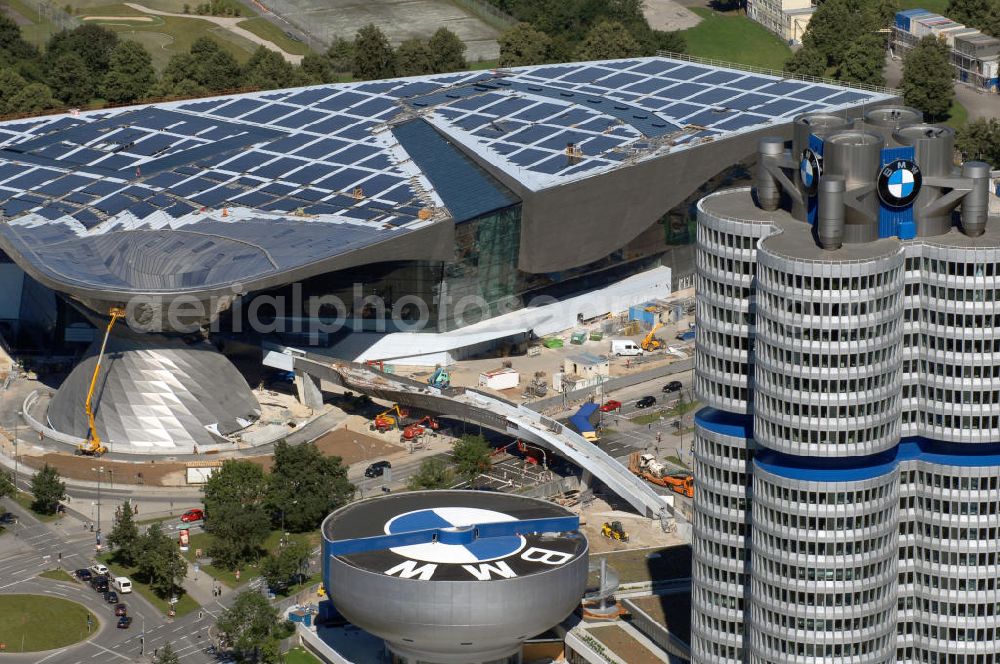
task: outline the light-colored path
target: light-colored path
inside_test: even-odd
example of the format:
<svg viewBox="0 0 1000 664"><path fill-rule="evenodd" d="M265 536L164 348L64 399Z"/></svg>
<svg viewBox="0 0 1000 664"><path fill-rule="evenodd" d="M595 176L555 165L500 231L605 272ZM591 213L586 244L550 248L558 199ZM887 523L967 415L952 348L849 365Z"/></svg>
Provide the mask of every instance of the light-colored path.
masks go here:
<svg viewBox="0 0 1000 664"><path fill-rule="evenodd" d="M238 26L238 23L248 19L245 17L221 17L168 12L152 9L137 3L125 2L126 6L148 14L191 19L192 18L204 20L220 26L254 43L261 45L282 55L288 62L297 65L301 62L302 56L286 52L274 43Z"/></svg>
<svg viewBox="0 0 1000 664"><path fill-rule="evenodd" d="M693 27L700 23L701 18L689 9L683 6L674 0L645 0L642 11L653 29L668 31L685 30Z"/></svg>
<svg viewBox="0 0 1000 664"><path fill-rule="evenodd" d="M81 19L87 21L100 21L107 22L114 21L137 22L152 22L154 19L148 16L86 16Z"/></svg>

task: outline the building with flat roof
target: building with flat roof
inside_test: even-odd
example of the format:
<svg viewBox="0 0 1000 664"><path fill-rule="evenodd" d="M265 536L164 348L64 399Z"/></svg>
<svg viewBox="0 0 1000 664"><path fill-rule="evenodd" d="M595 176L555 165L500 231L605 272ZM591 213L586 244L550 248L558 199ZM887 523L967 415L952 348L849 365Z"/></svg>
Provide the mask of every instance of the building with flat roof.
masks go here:
<svg viewBox="0 0 1000 664"><path fill-rule="evenodd" d="M524 338L556 320L594 317L647 300L673 267L675 279L690 272L688 218L667 215L722 172L752 155L758 137L781 130L802 111L830 111L850 116L893 98L891 93L781 78L675 59L652 57L338 84L23 119L0 123L0 248L35 283L62 294L72 303L47 329L58 339L61 325L85 317L102 328L111 309L124 306L128 325L113 329L97 386L96 424L108 440L138 440L151 449L218 442L260 415L242 377L211 360L205 339L321 346L340 357L434 365L512 338ZM88 430L83 405L98 360L96 342L50 407L47 419L66 435L81 436ZM226 385L231 398L220 409L203 406ZM169 379L172 367L189 367L182 380Z"/></svg>
<svg viewBox="0 0 1000 664"><path fill-rule="evenodd" d="M925 124L916 110L883 108L868 113L863 123L817 113L797 118L790 151L781 139L762 140L754 187L712 193L698 203L696 390L707 407L696 415L691 660L697 664L852 662L869 664L994 661L1000 646L997 509L1000 471L1000 219L988 216L990 165L976 161L954 166L954 130Z"/></svg>
<svg viewBox="0 0 1000 664"><path fill-rule="evenodd" d="M815 10L816 0L747 0L746 7L747 16L760 24L773 33L790 43L800 43L810 20Z"/></svg>

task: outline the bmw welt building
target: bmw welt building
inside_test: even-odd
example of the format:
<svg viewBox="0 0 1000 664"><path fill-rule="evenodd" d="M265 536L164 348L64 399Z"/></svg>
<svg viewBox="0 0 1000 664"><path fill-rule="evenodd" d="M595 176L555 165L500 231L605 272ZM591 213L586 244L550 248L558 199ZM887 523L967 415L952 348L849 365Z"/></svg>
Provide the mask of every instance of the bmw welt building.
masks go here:
<svg viewBox="0 0 1000 664"><path fill-rule="evenodd" d="M791 149L780 139L761 141L753 187L716 192L698 203L696 386L707 407L697 414L692 653L697 664L890 663L976 664L999 661L1000 629L1000 219L988 217L990 166L978 161L955 166L953 130L923 123L919 113L907 108L881 108L854 124L831 114L807 114L795 120Z"/></svg>
<svg viewBox="0 0 1000 664"><path fill-rule="evenodd" d="M758 139L776 133L790 135L790 122L799 113L823 111L848 119L894 98L884 92L787 79L675 59L652 57L338 84L0 122L0 267L5 275L23 269L20 310L12 293L0 300L28 332L7 329L3 336L34 339L50 334L62 343L61 322L83 317L102 327L111 309L126 308L128 324L114 328L95 394L97 428L103 438L152 448L207 442L238 430L259 416L259 407L242 377L204 340L219 336L258 343L276 333L287 345L318 344L345 359L440 365L500 341L565 330L579 320L623 309L671 286L671 273L691 273L683 247L689 236L687 220L667 213L711 188L720 173L753 156ZM83 437L88 429L82 406L93 374L97 342L53 399L46 420L60 432ZM59 315L37 316L45 291L60 294ZM347 322L313 334L316 322ZM251 325L253 316L274 327Z"/></svg>

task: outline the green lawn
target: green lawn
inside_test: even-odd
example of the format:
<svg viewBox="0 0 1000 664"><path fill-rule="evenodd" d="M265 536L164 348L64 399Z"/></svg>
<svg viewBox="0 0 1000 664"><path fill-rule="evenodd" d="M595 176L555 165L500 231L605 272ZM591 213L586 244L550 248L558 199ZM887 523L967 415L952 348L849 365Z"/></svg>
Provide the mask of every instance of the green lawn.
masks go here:
<svg viewBox="0 0 1000 664"><path fill-rule="evenodd" d="M75 579L62 569L50 569L39 574L39 577L60 581L64 581L73 582Z"/></svg>
<svg viewBox="0 0 1000 664"><path fill-rule="evenodd" d="M291 54L304 55L310 52L310 48L303 42L289 38L283 30L263 17L258 17L242 21L236 24L260 37L273 43L286 52Z"/></svg>
<svg viewBox="0 0 1000 664"><path fill-rule="evenodd" d="M234 588L247 582L259 574L259 569L257 565L253 564L240 568L241 578L237 583L235 572L209 564L202 564L200 570L230 588ZM189 542L189 550L181 554L193 564L196 560L196 553L199 548L206 557L214 539L211 534L201 532L191 535ZM311 550L319 544L320 538L318 531L308 533L291 534L290 539L305 543ZM263 548L265 552L273 552L278 550L282 532L275 530L264 541ZM316 583L320 580L311 578L304 583L294 587L298 589L312 583Z"/></svg>
<svg viewBox="0 0 1000 664"><path fill-rule="evenodd" d="M29 511L39 520L45 522L52 522L59 519L63 516L57 513L52 515L42 514L30 509L34 499L32 495L23 491L19 491L13 498L20 506Z"/></svg>
<svg viewBox="0 0 1000 664"><path fill-rule="evenodd" d="M285 653L284 660L285 664L322 664L321 660L320 660L301 647L296 647Z"/></svg>
<svg viewBox="0 0 1000 664"><path fill-rule="evenodd" d="M21 0L3 0L7 5L31 23L20 26L22 35L25 40L37 46L43 46L51 35L58 31L56 26L26 3Z"/></svg>
<svg viewBox="0 0 1000 664"><path fill-rule="evenodd" d="M166 615L170 609L168 601L157 596L149 586L136 578L136 568L123 566L112 561L110 552L98 556L98 560L105 563L115 576L127 576L132 581L133 589L145 598L158 610ZM181 592L178 598L178 602L175 607L176 616L180 617L199 608L198 603L185 593ZM120 598L127 602L127 595Z"/></svg>
<svg viewBox="0 0 1000 664"><path fill-rule="evenodd" d="M656 411L656 412L644 414L631 419L631 423L639 425L647 425L658 421L666 415L661 411Z"/></svg>
<svg viewBox="0 0 1000 664"><path fill-rule="evenodd" d="M92 630L96 631L100 627L96 617L80 604L60 598L32 595L0 595L0 639L0 643L6 643L6 653L33 652L59 648L85 639L89 632L87 624L88 615L92 623Z"/></svg>
<svg viewBox="0 0 1000 664"><path fill-rule="evenodd" d="M948 0L900 0L899 5L901 10L914 9L925 9L934 13L945 15L948 3Z"/></svg>
<svg viewBox="0 0 1000 664"><path fill-rule="evenodd" d="M780 70L791 55L791 50L783 41L760 25L745 16L735 13L722 14L703 7L690 8L703 19L697 26L681 32L687 43L687 53L694 56Z"/></svg>
<svg viewBox="0 0 1000 664"><path fill-rule="evenodd" d="M954 100L949 112L949 117L944 123L956 129L960 128L966 125L968 121L968 113L966 108L958 102Z"/></svg>

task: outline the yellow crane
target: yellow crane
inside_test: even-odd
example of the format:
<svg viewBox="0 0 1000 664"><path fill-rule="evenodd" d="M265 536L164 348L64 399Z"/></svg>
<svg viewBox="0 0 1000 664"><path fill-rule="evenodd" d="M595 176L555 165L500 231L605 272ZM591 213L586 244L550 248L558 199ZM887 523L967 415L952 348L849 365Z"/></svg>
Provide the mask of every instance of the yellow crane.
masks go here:
<svg viewBox="0 0 1000 664"><path fill-rule="evenodd" d="M657 350L664 347L663 341L655 336L656 331L663 326L663 322L658 322L650 331L646 337L641 341L641 348L647 352Z"/></svg>
<svg viewBox="0 0 1000 664"><path fill-rule="evenodd" d="M110 317L95 366L85 404L85 411L88 419L89 433L87 441L78 447L78 453L93 456L100 456L107 452L107 448L103 444L97 431L92 403L94 393L108 339L113 328L118 319L122 318L127 314L123 308L113 307L109 312Z"/></svg>

